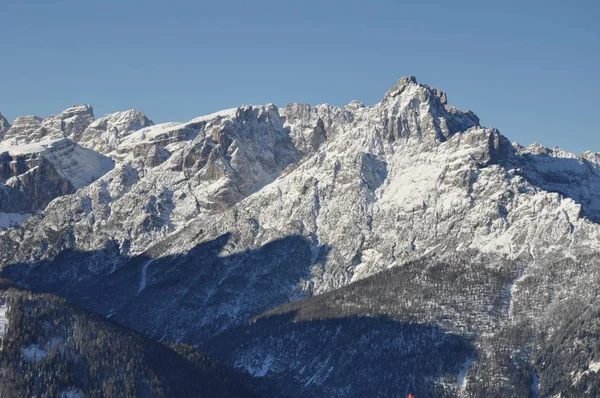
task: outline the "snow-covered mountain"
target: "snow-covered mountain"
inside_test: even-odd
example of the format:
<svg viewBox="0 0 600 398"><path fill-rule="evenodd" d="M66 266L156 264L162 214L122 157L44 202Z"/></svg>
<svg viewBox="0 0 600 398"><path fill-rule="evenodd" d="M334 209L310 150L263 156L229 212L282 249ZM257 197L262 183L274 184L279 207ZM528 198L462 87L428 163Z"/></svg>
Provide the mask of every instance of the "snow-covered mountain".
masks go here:
<svg viewBox="0 0 600 398"><path fill-rule="evenodd" d="M63 195L73 193L78 189L88 185L114 167L114 161L98 153L80 146L75 141L93 120L92 108L84 104L67 109L58 115L43 119L35 116L18 117L11 127L4 119L0 120L0 188L0 230L18 225L25 219L37 211L42 210L54 199Z"/></svg>
<svg viewBox="0 0 600 398"><path fill-rule="evenodd" d="M90 106L76 106L49 118L26 117L15 120L0 144L9 171L15 156L25 156L23 173L35 173L38 159L44 159L71 183L64 190L40 185L52 179L34 178L35 192L50 192L45 199L18 212L1 202L4 213L36 212L19 226L0 235L2 274L33 290L55 293L158 340L187 342L199 346L245 375L257 379L257 391L296 395L370 395L358 377L344 378L360 367L357 363L367 349L380 361L402 361L403 356L374 355L386 346L402 351L415 341L425 342L447 332L455 355L413 373L371 365L381 382L398 390L403 382L428 395L520 396L524 393L564 394L599 382L589 366L600 358L593 347L569 369L556 367L546 342L568 329L568 317L557 320L557 308L576 306L593 312L597 289L600 240L600 155L588 152L580 156L535 144L525 148L512 143L495 129L481 126L477 115L448 106L446 94L408 77L400 79L377 104L369 107L355 101L341 108L328 105L247 106L226 110L181 123L154 124L139 111L119 112L94 121ZM270 314L254 319L262 313L294 301L293 312L309 306L321 322L312 331L290 312L266 338ZM324 344L334 330L347 327L333 320L341 314L360 332L327 345L332 355L315 362L314 344ZM384 317L381 342L373 334L372 316ZM430 344L415 345L419 356L433 355ZM483 374L492 374L497 382L485 384ZM357 355L340 355L349 344ZM549 375L566 371L561 383ZM546 327L551 320L556 320L555 329ZM282 354L295 349L296 357Z"/></svg>

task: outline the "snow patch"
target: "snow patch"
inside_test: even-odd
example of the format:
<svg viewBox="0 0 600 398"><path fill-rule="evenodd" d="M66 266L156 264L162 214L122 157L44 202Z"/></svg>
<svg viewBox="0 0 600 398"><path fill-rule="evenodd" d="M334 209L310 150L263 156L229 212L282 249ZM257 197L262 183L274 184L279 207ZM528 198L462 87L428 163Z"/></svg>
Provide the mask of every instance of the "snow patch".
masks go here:
<svg viewBox="0 0 600 398"><path fill-rule="evenodd" d="M141 273L141 277L138 292L138 294L144 290L146 288L147 284L147 269L149 265L153 262L154 262L154 259L148 261L143 265Z"/></svg>
<svg viewBox="0 0 600 398"><path fill-rule="evenodd" d="M466 390L467 384L467 378L466 378L468 371L472 365L474 360L472 359L474 358L468 358L463 364L459 373L457 377L457 389L458 389L460 393L462 393Z"/></svg>
<svg viewBox="0 0 600 398"><path fill-rule="evenodd" d="M104 156L90 149L84 148L69 141L65 140L63 145L45 153L44 157L54 165L58 171L64 175L71 183L74 188L78 189L89 184L102 176L114 168L114 161L110 158Z"/></svg>
<svg viewBox="0 0 600 398"><path fill-rule="evenodd" d="M239 360L235 367L240 368L244 368L246 372L254 377L263 377L270 371L272 371L272 367L275 362L275 357L268 353L261 363L259 357L263 355L256 353L254 353L259 355L252 355L248 356L243 359Z"/></svg>
<svg viewBox="0 0 600 398"><path fill-rule="evenodd" d="M8 326L8 320L6 316L6 313L8 309L6 302L4 302L0 307L0 337L2 337L5 335L6 329Z"/></svg>
<svg viewBox="0 0 600 398"><path fill-rule="evenodd" d="M64 139L50 139L27 144L18 144L7 140L0 143L0 153L8 152L12 156L27 154L37 153L45 151L50 148L51 148L57 143Z"/></svg>
<svg viewBox="0 0 600 398"><path fill-rule="evenodd" d="M532 387L531 387L533 398L537 398L539 394L540 384L540 378L534 368L532 378Z"/></svg>
<svg viewBox="0 0 600 398"><path fill-rule="evenodd" d="M82 393L75 391L64 391L60 393L60 398L84 398L84 396Z"/></svg>
<svg viewBox="0 0 600 398"><path fill-rule="evenodd" d="M588 369L593 372L598 373L600 370L600 361L596 362L592 362L588 365Z"/></svg>
<svg viewBox="0 0 600 398"><path fill-rule="evenodd" d="M255 369L251 374L255 377L264 377L270 369L272 364L274 363L275 359L272 355L269 354L263 361L263 362L260 368Z"/></svg>
<svg viewBox="0 0 600 398"><path fill-rule="evenodd" d="M600 361L595 361L597 362L590 362L588 365L587 370L583 371L579 371L576 373L571 373L573 376L573 380L572 385L575 386L580 383L581 379L585 376L591 373L599 373L600 371Z"/></svg>
<svg viewBox="0 0 600 398"><path fill-rule="evenodd" d="M41 349L38 345L33 344L29 346L22 349L23 356L27 359L31 361L40 361L46 358L47 354L45 350Z"/></svg>
<svg viewBox="0 0 600 398"><path fill-rule="evenodd" d="M8 213L0 212L0 232L13 228L20 226L26 219L30 217L34 213Z"/></svg>

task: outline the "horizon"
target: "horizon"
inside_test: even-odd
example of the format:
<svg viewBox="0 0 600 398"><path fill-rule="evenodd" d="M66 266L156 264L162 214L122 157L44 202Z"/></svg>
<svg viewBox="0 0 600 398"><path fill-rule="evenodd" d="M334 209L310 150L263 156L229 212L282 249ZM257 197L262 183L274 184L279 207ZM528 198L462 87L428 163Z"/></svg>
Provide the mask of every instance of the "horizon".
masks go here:
<svg viewBox="0 0 600 398"><path fill-rule="evenodd" d="M26 3L10 2L6 6L7 21L0 28L5 44L6 61L0 64L0 75L4 78L0 112L12 123L16 117L28 115L46 116L58 113L76 103L91 104L97 116L136 108L156 123L181 121L246 104L275 104L280 107L292 102L343 106L355 99L372 107L401 76L414 75L418 81L448 93L448 103L462 110L469 109L479 116L482 125L496 128L512 141L527 146L535 141L549 148L558 147L577 154L586 151L600 152L600 134L595 118L595 93L600 91L600 77L596 71L600 60L600 29L593 18L600 5L586 0L575 6L556 1L523 4L513 1L497 4L464 3L451 5L441 1L414 4L385 1L370 5L354 1L305 2L301 5L262 1L247 4L236 0L225 5L203 2L179 1L169 5L156 1L130 1L125 4L112 0L98 4L82 4L73 0L50 4L37 0Z"/></svg>

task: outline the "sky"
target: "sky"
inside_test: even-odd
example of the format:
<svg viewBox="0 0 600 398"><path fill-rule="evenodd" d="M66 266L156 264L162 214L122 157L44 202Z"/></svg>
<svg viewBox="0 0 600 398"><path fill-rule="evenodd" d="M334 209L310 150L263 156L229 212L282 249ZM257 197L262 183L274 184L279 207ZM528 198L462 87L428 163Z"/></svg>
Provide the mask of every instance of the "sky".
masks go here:
<svg viewBox="0 0 600 398"><path fill-rule="evenodd" d="M322 0L284 1L167 1L2 0L0 31L0 112L11 121L21 115L48 116L79 102L92 105L96 116L133 108L142 110L153 122L184 121L222 109L244 105L273 103L281 107L291 102L342 106L355 99L371 106L402 76L415 75L419 81L447 92L449 103L461 109L473 109L485 126L498 128L507 138L525 145L538 141L548 147L558 146L577 153L585 150L600 151L600 127L597 119L600 96L600 1L569 1L386 1Z"/></svg>

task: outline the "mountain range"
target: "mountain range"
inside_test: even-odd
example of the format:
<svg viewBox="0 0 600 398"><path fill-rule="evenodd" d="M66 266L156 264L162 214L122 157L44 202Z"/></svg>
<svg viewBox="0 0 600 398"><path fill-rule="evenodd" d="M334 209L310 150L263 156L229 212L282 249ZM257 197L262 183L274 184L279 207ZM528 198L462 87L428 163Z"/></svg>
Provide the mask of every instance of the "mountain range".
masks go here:
<svg viewBox="0 0 600 398"><path fill-rule="evenodd" d="M0 114L0 275L10 282L5 336L31 329L26 336L2 341L2 360L12 372L0 384L17 396L43 390L44 383L85 396L107 395L98 385L137 384L129 396L196 396L210 386L172 379L187 374L214 380L215 396L349 397L358 396L563 397L600 395L600 153L585 152L578 156L557 148L512 143L496 129L482 126L476 114L449 106L446 93L420 83L412 76L402 78L373 107L354 101L344 107L298 104L237 107L180 123L155 124L140 111L130 110L95 119L91 106L77 105L50 117L18 117L11 126ZM71 358L99 356L94 338L84 335L73 343L53 343L54 335L64 336L74 323L104 326L119 339L130 339L123 356L145 359L125 382L109 370L84 372ZM65 369L61 380L16 377L21 368ZM182 371L176 375L147 358L162 349ZM62 353L63 362L50 362L51 354L28 361L29 348ZM32 317L22 315L25 297L44 311ZM40 326L41 319L54 324L52 333ZM192 353L211 369L187 359Z"/></svg>

